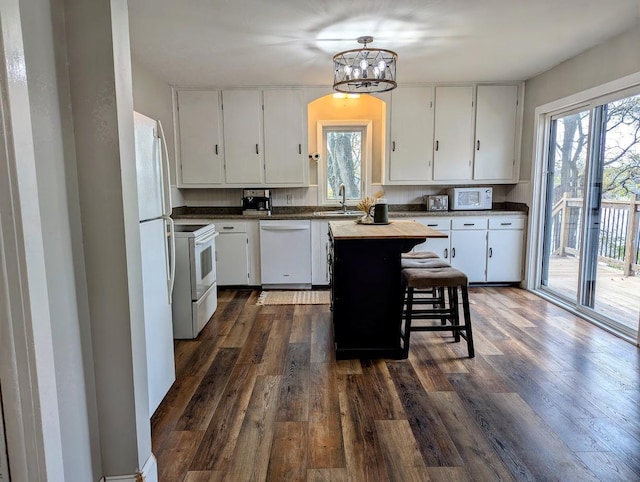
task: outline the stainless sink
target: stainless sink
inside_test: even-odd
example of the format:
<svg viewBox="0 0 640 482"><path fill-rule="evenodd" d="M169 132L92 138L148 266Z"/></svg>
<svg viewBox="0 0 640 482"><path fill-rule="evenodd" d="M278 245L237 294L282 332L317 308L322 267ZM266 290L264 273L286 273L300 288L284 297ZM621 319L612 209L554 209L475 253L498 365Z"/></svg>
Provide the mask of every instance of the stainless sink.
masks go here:
<svg viewBox="0 0 640 482"><path fill-rule="evenodd" d="M360 216L364 215L364 212L359 210L349 210L345 211L341 210L337 210L335 211L315 211L313 214L317 216L346 217L344 216Z"/></svg>

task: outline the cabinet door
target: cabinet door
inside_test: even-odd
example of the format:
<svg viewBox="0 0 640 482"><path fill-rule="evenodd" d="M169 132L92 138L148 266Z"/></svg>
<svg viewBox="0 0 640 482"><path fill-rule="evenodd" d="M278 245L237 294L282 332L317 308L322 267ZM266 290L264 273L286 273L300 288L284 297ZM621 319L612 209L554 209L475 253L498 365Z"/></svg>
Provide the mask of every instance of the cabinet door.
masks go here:
<svg viewBox="0 0 640 482"><path fill-rule="evenodd" d="M477 94L476 129L474 168L474 180L513 180L515 168L515 139L517 104L517 86L513 85L503 86L478 86Z"/></svg>
<svg viewBox="0 0 640 482"><path fill-rule="evenodd" d="M222 92L223 103L226 184L261 184L263 180L263 167L262 113L261 92L257 90L234 90Z"/></svg>
<svg viewBox="0 0 640 482"><path fill-rule="evenodd" d="M247 233L226 233L220 230L220 234L216 239L216 246L217 280L218 286L237 285L248 285L248 265L247 242Z"/></svg>
<svg viewBox="0 0 640 482"><path fill-rule="evenodd" d="M328 221L311 221L312 251L312 285L329 285L328 257L329 251Z"/></svg>
<svg viewBox="0 0 640 482"><path fill-rule="evenodd" d="M450 229L451 219L447 217L433 217L431 218L426 217L422 218L416 218L415 221L436 230L447 234L448 238L428 238L425 242L415 246L413 249L414 252L423 252L427 251L434 252L443 259L449 261L450 257Z"/></svg>
<svg viewBox="0 0 640 482"><path fill-rule="evenodd" d="M467 275L469 282L484 282L486 274L487 240L487 230L451 230L451 255L450 262L454 268L461 270Z"/></svg>
<svg viewBox="0 0 640 482"><path fill-rule="evenodd" d="M524 241L524 231L519 229L511 230L489 230L488 237L487 282L518 282L522 281L522 272Z"/></svg>
<svg viewBox="0 0 640 482"><path fill-rule="evenodd" d="M308 183L306 178L308 162L303 153L306 149L303 144L303 113L302 96L300 90L265 90L263 94L264 98L264 141L265 183L270 184L282 184L303 185Z"/></svg>
<svg viewBox="0 0 640 482"><path fill-rule="evenodd" d="M434 166L433 180L470 180L472 175L471 161L472 155L473 90L471 86L437 86L435 90Z"/></svg>
<svg viewBox="0 0 640 482"><path fill-rule="evenodd" d="M221 124L219 91L180 91L177 93L181 183L185 187L193 185L220 184L224 182L224 158L221 131Z"/></svg>
<svg viewBox="0 0 640 482"><path fill-rule="evenodd" d="M431 147L433 140L433 87L402 87L394 90L392 94L391 107L391 137L389 161L388 181L393 182L411 181L415 182L428 181L432 179L432 171L433 151Z"/></svg>

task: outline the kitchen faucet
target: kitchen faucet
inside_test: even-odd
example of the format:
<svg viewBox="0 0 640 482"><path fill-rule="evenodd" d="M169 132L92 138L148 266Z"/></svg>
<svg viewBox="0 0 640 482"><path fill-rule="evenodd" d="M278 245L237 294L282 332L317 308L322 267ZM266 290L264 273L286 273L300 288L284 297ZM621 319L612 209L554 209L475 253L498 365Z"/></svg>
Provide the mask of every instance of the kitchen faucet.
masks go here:
<svg viewBox="0 0 640 482"><path fill-rule="evenodd" d="M342 196L342 200L340 202L343 212L346 212L346 191L345 186L342 182L339 186L338 192L338 196Z"/></svg>

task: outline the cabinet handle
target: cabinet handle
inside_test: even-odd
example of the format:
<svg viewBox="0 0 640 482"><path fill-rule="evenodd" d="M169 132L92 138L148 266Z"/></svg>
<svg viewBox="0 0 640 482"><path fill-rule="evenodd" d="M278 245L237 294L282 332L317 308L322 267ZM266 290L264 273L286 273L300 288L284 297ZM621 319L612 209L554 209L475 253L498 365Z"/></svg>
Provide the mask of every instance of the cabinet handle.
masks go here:
<svg viewBox="0 0 640 482"><path fill-rule="evenodd" d="M301 154L301 144L299 144L298 147L299 154Z"/></svg>
<svg viewBox="0 0 640 482"><path fill-rule="evenodd" d="M217 155L219 154L218 149L218 144L216 144L215 147L215 154Z"/></svg>
<svg viewBox="0 0 640 482"><path fill-rule="evenodd" d="M259 154L259 146L258 144L254 145L256 146L256 154Z"/></svg>
<svg viewBox="0 0 640 482"><path fill-rule="evenodd" d="M455 248L451 248L451 258L455 258Z"/></svg>
<svg viewBox="0 0 640 482"><path fill-rule="evenodd" d="M436 140L435 145L435 151L438 151L439 147L439 142L440 141Z"/></svg>
<svg viewBox="0 0 640 482"><path fill-rule="evenodd" d="M510 222L501 222L503 223L499 223L503 226L509 226L513 224Z"/></svg>
<svg viewBox="0 0 640 482"><path fill-rule="evenodd" d="M439 225L437 224L427 224L428 227L436 227Z"/></svg>
<svg viewBox="0 0 640 482"><path fill-rule="evenodd" d="M480 140L477 140L477 149L479 152L480 148Z"/></svg>
<svg viewBox="0 0 640 482"><path fill-rule="evenodd" d="M448 248L445 248L444 253L444 258L447 259L448 257Z"/></svg>
<svg viewBox="0 0 640 482"><path fill-rule="evenodd" d="M489 258L493 257L492 256L492 248L489 248Z"/></svg>
<svg viewBox="0 0 640 482"><path fill-rule="evenodd" d="M464 226L473 226L476 224L474 223L464 223Z"/></svg>
<svg viewBox="0 0 640 482"><path fill-rule="evenodd" d="M232 226L223 226L223 229L226 230L232 230L235 228Z"/></svg>
<svg viewBox="0 0 640 482"><path fill-rule="evenodd" d="M395 141L392 141L392 152L395 152L396 146L395 148L396 144Z"/></svg>

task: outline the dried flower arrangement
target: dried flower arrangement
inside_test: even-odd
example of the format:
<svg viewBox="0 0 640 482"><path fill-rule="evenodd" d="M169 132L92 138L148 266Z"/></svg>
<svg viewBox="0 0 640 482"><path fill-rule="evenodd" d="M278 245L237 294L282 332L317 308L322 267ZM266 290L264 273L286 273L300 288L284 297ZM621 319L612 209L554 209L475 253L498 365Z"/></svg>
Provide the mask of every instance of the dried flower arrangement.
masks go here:
<svg viewBox="0 0 640 482"><path fill-rule="evenodd" d="M362 199L357 206L359 210L364 211L365 215L368 215L370 208L375 204L376 200L384 196L384 192L385 191L381 190L377 192L372 196L368 196Z"/></svg>

